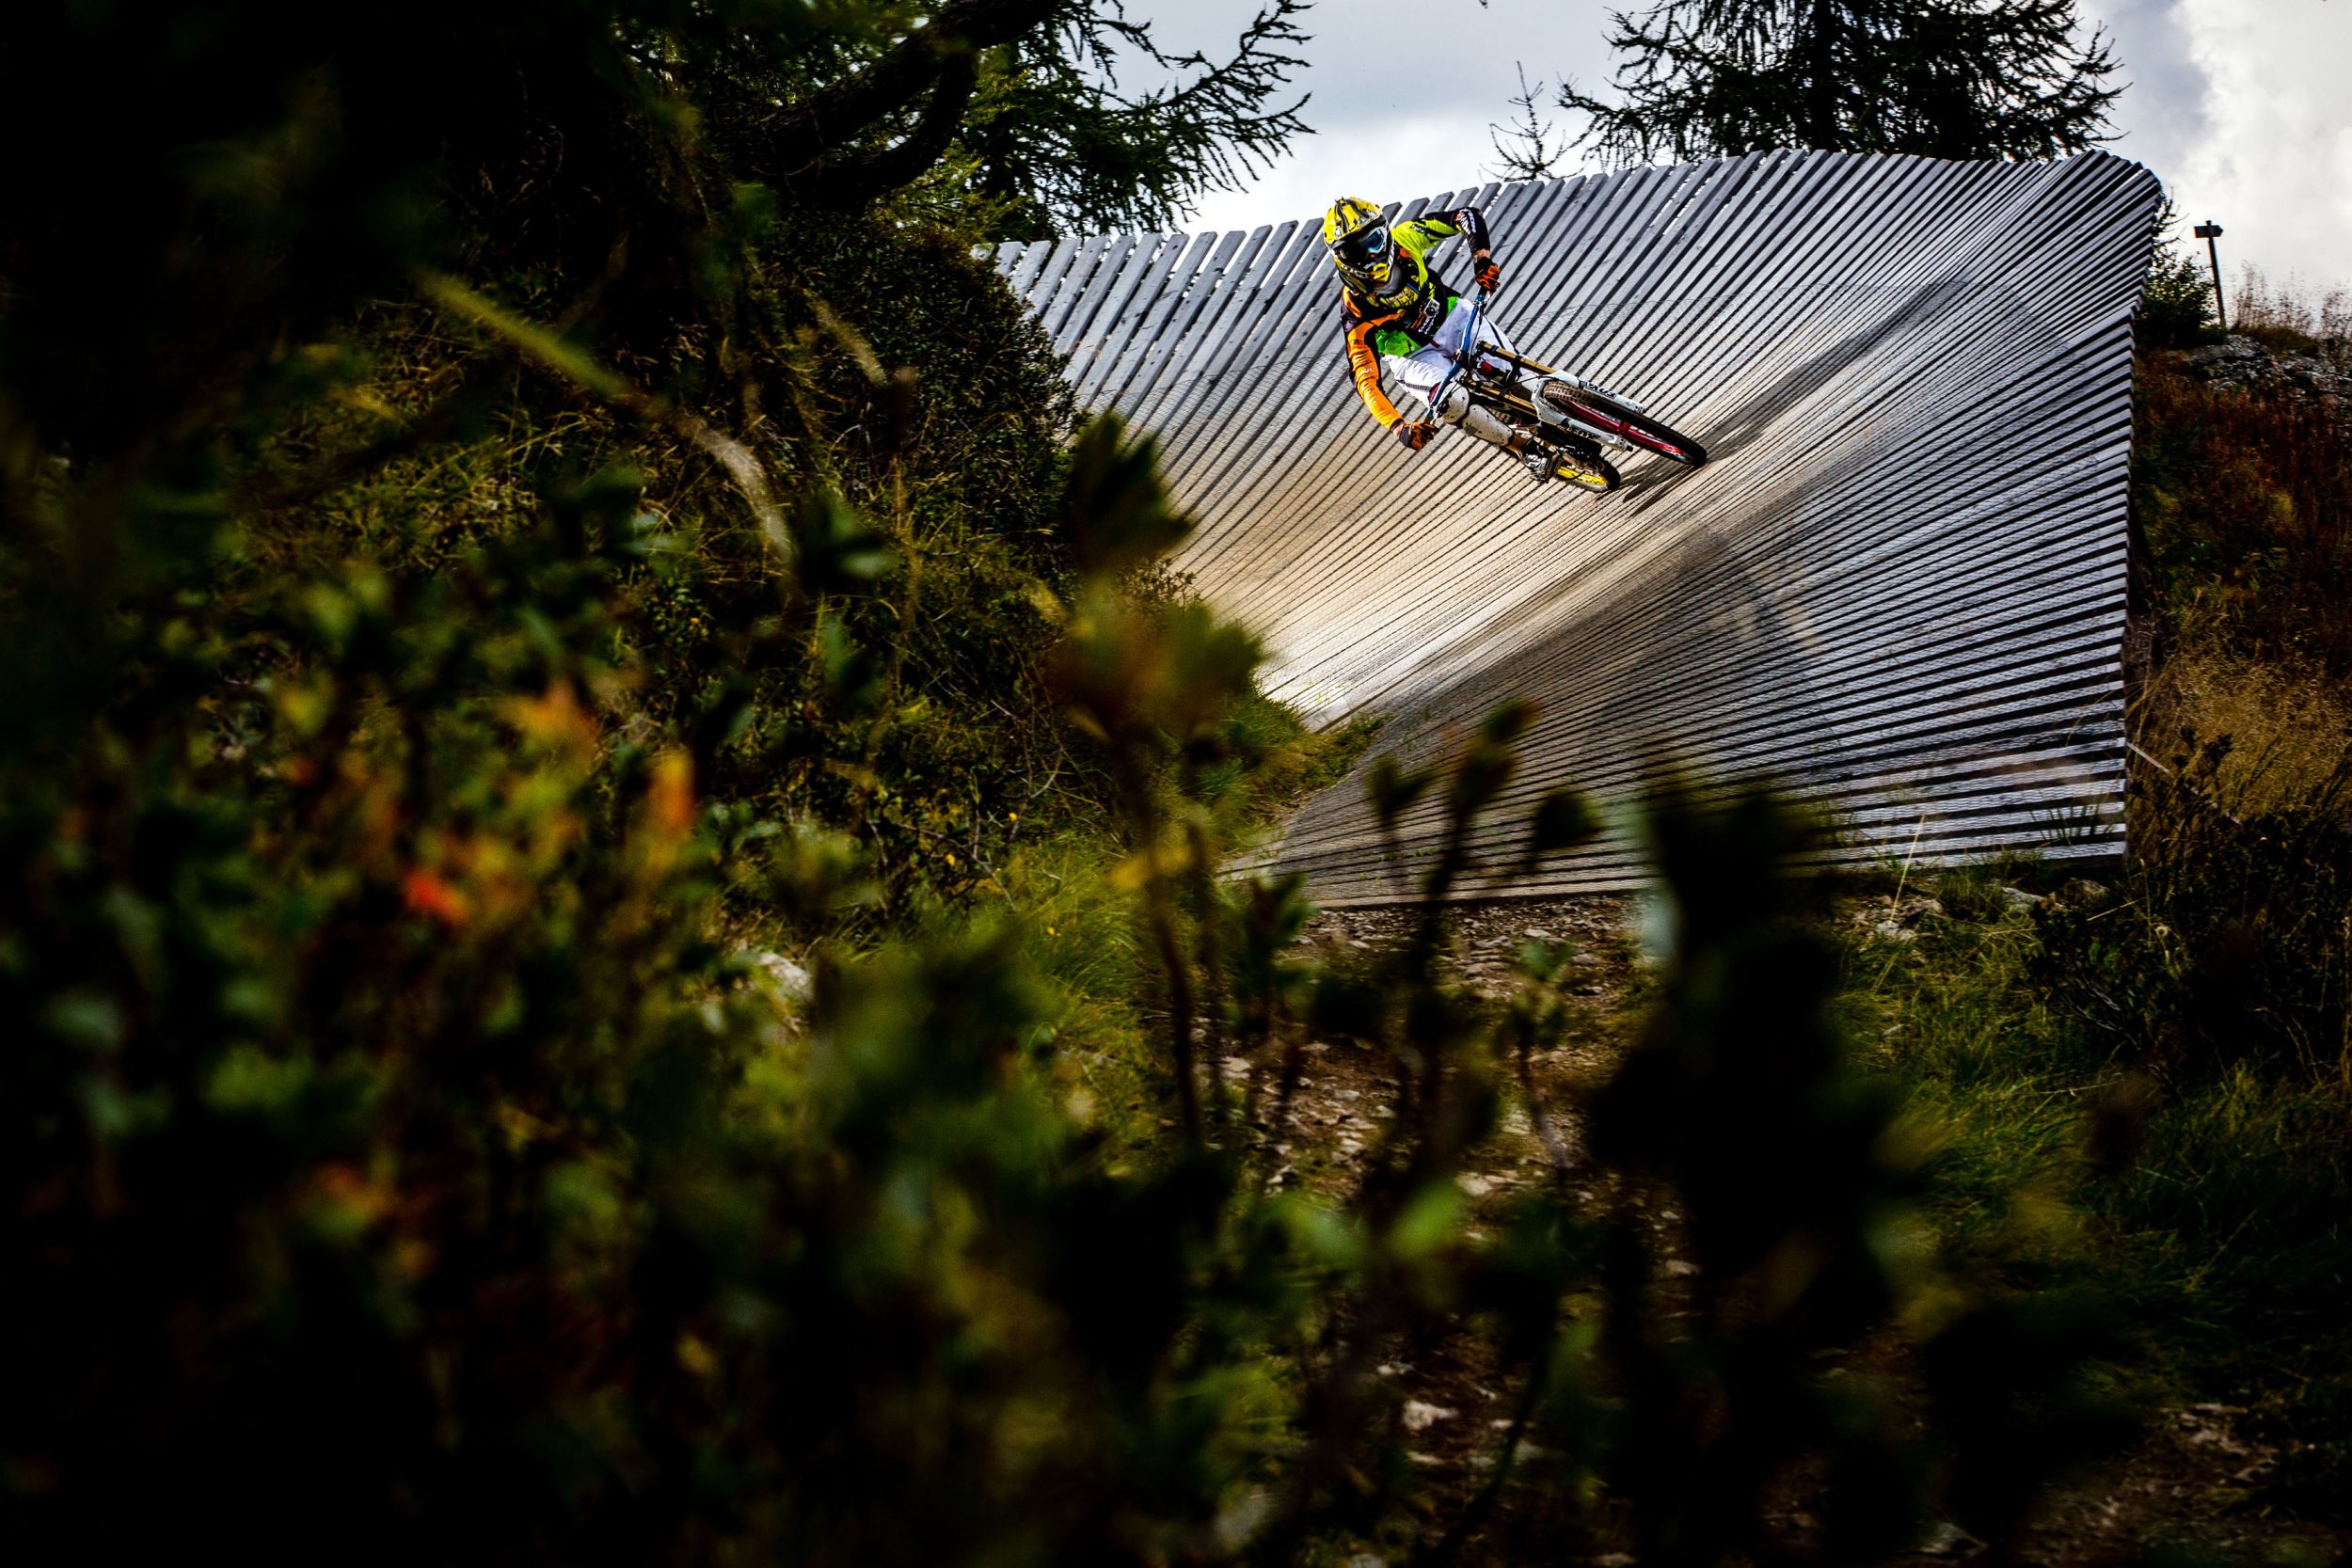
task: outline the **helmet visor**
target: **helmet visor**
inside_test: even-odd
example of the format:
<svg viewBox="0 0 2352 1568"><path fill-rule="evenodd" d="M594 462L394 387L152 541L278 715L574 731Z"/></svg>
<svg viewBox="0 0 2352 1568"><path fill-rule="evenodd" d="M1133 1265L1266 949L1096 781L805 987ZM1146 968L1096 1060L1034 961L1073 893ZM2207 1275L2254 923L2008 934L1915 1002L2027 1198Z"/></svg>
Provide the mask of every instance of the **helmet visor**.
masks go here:
<svg viewBox="0 0 2352 1568"><path fill-rule="evenodd" d="M1391 230L1385 222L1375 224L1341 238L1334 245L1333 248L1340 264L1355 268L1370 268L1386 260L1391 248Z"/></svg>

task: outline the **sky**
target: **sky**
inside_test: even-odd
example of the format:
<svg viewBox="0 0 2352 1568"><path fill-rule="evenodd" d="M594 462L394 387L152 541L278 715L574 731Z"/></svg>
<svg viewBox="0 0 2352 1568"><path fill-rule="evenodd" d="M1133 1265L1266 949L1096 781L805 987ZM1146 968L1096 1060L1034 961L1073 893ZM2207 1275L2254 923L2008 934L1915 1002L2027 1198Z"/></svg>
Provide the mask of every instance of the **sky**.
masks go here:
<svg viewBox="0 0 2352 1568"><path fill-rule="evenodd" d="M2352 284L2352 0L2076 0L2082 21L2106 28L2128 86L2113 113L2111 150L2147 165L2174 195L2183 222L2220 222L2223 274L2234 285L2239 262L2251 260L2278 282L2296 276L2313 293ZM1313 37L1296 87L1312 94L1304 116L1316 132L1245 190L1206 195L1191 228L1226 229L1317 214L1340 194L1383 200L1435 194L1495 178L1489 123L1508 116L1521 64L1531 81L1552 83L1568 73L1589 91L1604 87L1613 65L1602 42L1611 4L1601 0L1322 0L1306 16ZM1164 42L1218 52L1256 8L1255 0L1131 0L1131 13L1152 16Z"/></svg>

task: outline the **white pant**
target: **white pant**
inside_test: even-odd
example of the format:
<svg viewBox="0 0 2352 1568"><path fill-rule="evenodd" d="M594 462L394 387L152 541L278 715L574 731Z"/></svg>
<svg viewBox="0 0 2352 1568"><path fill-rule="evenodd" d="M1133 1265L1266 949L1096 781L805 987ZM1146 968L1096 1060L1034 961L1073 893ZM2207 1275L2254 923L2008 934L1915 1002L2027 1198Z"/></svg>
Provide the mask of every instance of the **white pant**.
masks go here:
<svg viewBox="0 0 2352 1568"><path fill-rule="evenodd" d="M1475 302L1464 298L1448 313L1432 342L1408 356L1382 355L1382 369L1430 417L1461 426L1481 438L1501 446L1509 442L1514 427L1491 411L1472 404L1458 374L1448 388L1443 409L1431 409L1430 398L1453 367L1455 355L1463 349ZM1487 312L1479 312L1476 336L1484 343L1510 352L1517 351ZM1513 372L1509 363L1488 357L1482 364L1506 375Z"/></svg>

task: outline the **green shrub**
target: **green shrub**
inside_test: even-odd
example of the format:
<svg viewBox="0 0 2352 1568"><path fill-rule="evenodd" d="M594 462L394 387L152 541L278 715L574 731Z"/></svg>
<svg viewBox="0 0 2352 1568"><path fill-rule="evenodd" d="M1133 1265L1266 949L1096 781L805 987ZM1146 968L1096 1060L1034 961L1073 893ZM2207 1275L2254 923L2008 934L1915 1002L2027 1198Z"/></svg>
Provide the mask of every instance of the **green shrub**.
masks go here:
<svg viewBox="0 0 2352 1568"><path fill-rule="evenodd" d="M2183 348L2218 339L2213 282L2205 268L2191 255L2159 246L2153 255L2138 308L2137 322L2138 342L2145 348Z"/></svg>

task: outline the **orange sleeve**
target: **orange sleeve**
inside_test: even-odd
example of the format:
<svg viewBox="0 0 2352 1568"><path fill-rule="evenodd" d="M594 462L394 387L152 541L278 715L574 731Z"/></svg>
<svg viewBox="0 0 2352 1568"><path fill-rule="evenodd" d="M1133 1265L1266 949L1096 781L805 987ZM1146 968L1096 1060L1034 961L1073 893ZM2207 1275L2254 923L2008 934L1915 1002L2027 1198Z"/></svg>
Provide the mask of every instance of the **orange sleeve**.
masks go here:
<svg viewBox="0 0 2352 1568"><path fill-rule="evenodd" d="M1392 315L1372 320L1351 319L1345 333L1346 350L1356 388L1364 404L1384 428L1394 425L1402 416L1381 388L1378 356L1369 343L1369 334L1376 326L1394 319Z"/></svg>

